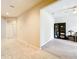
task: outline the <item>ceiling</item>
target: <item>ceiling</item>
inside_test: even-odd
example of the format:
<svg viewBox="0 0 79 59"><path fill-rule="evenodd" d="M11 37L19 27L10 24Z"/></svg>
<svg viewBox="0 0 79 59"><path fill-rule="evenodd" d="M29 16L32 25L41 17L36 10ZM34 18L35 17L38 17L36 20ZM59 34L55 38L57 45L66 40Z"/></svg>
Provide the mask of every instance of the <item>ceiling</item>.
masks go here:
<svg viewBox="0 0 79 59"><path fill-rule="evenodd" d="M1 16L8 17L17 17L23 13L23 12L28 10L37 4L43 1L43 2L48 0L1 0Z"/></svg>
<svg viewBox="0 0 79 59"><path fill-rule="evenodd" d="M65 9L60 10L53 13L52 12L53 17L58 19L61 18L67 18L69 15L69 17L73 15L76 15L77 13L77 6L73 6L73 7Z"/></svg>
<svg viewBox="0 0 79 59"><path fill-rule="evenodd" d="M60 10L73 7L73 6L77 6L77 0L58 0L57 2L46 7L40 10L44 10L50 13L54 13Z"/></svg>
<svg viewBox="0 0 79 59"><path fill-rule="evenodd" d="M56 20L61 20L61 21L68 18L72 19L72 17L75 21L77 14L77 0L58 0L57 2L47 6L46 7L41 9L41 11L46 12L48 12L51 16L52 14L52 17Z"/></svg>

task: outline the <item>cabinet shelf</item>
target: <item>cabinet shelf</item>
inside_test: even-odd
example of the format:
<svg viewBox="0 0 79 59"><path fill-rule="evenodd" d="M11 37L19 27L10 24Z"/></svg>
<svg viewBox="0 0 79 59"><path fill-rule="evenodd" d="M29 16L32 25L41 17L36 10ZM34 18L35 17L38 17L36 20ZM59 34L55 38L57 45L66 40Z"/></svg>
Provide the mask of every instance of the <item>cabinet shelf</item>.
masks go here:
<svg viewBox="0 0 79 59"><path fill-rule="evenodd" d="M66 23L55 23L54 26L54 38L65 38L66 36Z"/></svg>

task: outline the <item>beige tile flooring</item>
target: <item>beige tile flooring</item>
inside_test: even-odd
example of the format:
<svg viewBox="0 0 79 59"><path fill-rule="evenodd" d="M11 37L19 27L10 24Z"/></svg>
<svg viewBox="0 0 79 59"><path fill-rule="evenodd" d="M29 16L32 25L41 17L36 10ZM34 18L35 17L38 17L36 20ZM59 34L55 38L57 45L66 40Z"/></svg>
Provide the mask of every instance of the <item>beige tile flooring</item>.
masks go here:
<svg viewBox="0 0 79 59"><path fill-rule="evenodd" d="M72 41L60 39L55 39L50 41L49 42L41 48L43 49L43 50L48 52L52 54L54 54L59 57L61 58L59 59L77 59L77 43Z"/></svg>
<svg viewBox="0 0 79 59"><path fill-rule="evenodd" d="M1 51L1 59L58 59L60 58L54 55L52 55L47 52L41 50L33 46L31 46L31 45L26 43L25 45L23 42L22 42L12 39L5 39L7 40L3 40L1 44L2 44Z"/></svg>

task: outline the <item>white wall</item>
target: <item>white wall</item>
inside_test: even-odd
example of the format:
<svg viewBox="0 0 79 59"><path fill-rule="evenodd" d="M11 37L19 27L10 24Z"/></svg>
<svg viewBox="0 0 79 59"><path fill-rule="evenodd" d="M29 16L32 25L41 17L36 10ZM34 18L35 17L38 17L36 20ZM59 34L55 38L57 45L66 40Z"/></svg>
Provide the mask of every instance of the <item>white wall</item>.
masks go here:
<svg viewBox="0 0 79 59"><path fill-rule="evenodd" d="M48 42L49 41L53 39L54 37L54 20L51 14L49 14L49 13L42 9L40 12L40 46L42 46Z"/></svg>
<svg viewBox="0 0 79 59"><path fill-rule="evenodd" d="M41 46L44 45L47 41L51 40L51 36L52 36L53 39L53 36L54 36L54 30L53 29L54 29L54 26L53 25L54 25L54 22L56 22L57 23L58 22L59 23L60 22L61 23L61 22L66 22L66 29L67 30L66 32L68 36L69 33L68 33L68 30L72 29L72 30L76 31L77 30L76 27L78 26L76 24L77 23L76 15L73 15L72 13L71 14L68 13L66 15L60 14L61 12L56 15L56 17L52 15L54 15L54 13L56 13L58 11L63 9L65 9L73 6L77 4L77 1L76 0L58 0L59 1L50 5L49 5L44 8L42 10L44 10L40 12L40 14L41 16L40 17L41 17L41 21L40 21L41 25L40 25L41 27L40 27L40 30L41 32L40 32L40 41L41 43L40 44ZM48 25L48 24L51 24L51 23L53 24L52 26ZM51 31L51 27L53 28ZM55 17L54 19L53 17ZM71 2L71 1L73 1ZM59 16L61 16L59 17ZM51 19L53 19L51 20ZM52 21L50 22L50 21ZM49 33L51 33L49 34ZM50 20L50 21L49 20ZM50 30L49 29L50 29ZM53 31L53 32L52 31ZM51 34L51 35L50 34ZM49 37L50 37L50 38Z"/></svg>
<svg viewBox="0 0 79 59"><path fill-rule="evenodd" d="M69 34L68 31L70 30L74 30L72 31L77 32L77 15L76 14L72 14L71 17L70 15L66 21L66 32L67 36Z"/></svg>
<svg viewBox="0 0 79 59"><path fill-rule="evenodd" d="M57 16L57 18L55 14L55 23L61 23L65 22L66 24L66 35L69 35L68 31L70 30L74 30L72 31L77 32L77 15L73 13L69 13L69 12L65 14L61 13L60 14L62 17L59 17ZM58 14L56 15L60 15ZM63 15L64 15L65 16L63 16Z"/></svg>

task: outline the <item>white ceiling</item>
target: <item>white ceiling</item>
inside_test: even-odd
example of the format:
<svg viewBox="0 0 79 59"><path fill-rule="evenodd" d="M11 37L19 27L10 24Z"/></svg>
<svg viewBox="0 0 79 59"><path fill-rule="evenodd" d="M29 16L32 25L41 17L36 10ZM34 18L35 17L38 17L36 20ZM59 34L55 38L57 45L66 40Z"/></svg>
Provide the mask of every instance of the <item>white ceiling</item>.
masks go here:
<svg viewBox="0 0 79 59"><path fill-rule="evenodd" d="M46 11L50 13L55 13L57 11L68 8L73 7L75 5L76 7L77 4L77 0L57 0L59 1L46 7L40 10L42 10Z"/></svg>
<svg viewBox="0 0 79 59"><path fill-rule="evenodd" d="M62 10L57 11L54 13L52 13L53 17L56 18L65 18L66 17L67 18L69 16L76 15L77 13L77 7L74 8L74 6L71 8L70 8Z"/></svg>
<svg viewBox="0 0 79 59"><path fill-rule="evenodd" d="M25 11L31 8L38 3L44 0L1 0L1 8L2 12L1 10L1 16L14 17L16 17L23 13Z"/></svg>
<svg viewBox="0 0 79 59"><path fill-rule="evenodd" d="M62 19L60 20L64 19L69 18L67 17L74 18L76 19L77 11L77 0L57 0L59 1L55 3L45 7L46 8L42 8L41 11L47 12L52 15L52 17L56 19L57 20ZM74 9L74 7L75 7L75 8ZM75 12L76 12L76 13L75 14Z"/></svg>

